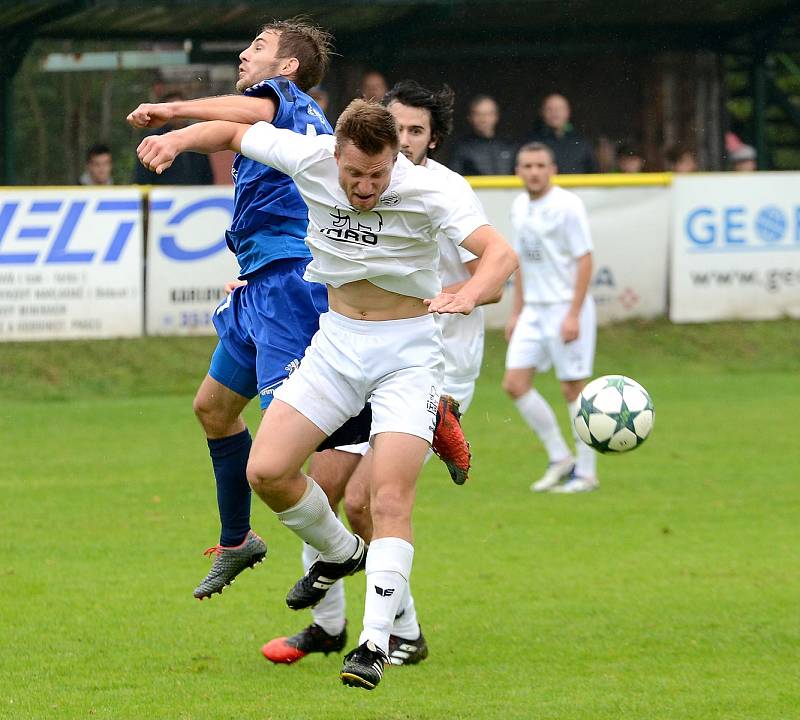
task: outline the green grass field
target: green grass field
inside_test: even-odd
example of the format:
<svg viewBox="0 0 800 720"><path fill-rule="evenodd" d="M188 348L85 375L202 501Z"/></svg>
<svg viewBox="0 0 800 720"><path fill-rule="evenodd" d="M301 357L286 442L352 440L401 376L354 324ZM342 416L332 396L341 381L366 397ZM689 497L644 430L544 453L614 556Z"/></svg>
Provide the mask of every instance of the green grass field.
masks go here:
<svg viewBox="0 0 800 720"><path fill-rule="evenodd" d="M203 374L213 342L210 338L43 344L0 344L0 523L5 550L0 568L0 718L381 719L532 718L543 719L779 719L800 717L800 447L795 411L800 401L800 322L676 327L664 322L628 324L602 330L595 373L622 372L644 383L654 398L657 416L653 437L635 454L599 459L601 490L582 496L535 495L528 490L546 458L499 387L505 343L492 332L475 402L464 422L476 455L470 483L456 488L436 460L423 471L415 514L416 552L412 587L432 655L418 667L388 669L383 683L372 694L339 685L340 656L308 657L294 667L272 666L260 656L259 645L278 634L291 634L308 622L308 613L292 613L284 604L285 593L300 573L299 544L256 500L253 524L271 546L267 561L212 601L196 602L190 592L208 569L202 550L216 542L216 505L206 447L191 410L192 390ZM360 630L363 576L347 579L352 646ZM556 384L546 376L539 387L557 402Z"/></svg>

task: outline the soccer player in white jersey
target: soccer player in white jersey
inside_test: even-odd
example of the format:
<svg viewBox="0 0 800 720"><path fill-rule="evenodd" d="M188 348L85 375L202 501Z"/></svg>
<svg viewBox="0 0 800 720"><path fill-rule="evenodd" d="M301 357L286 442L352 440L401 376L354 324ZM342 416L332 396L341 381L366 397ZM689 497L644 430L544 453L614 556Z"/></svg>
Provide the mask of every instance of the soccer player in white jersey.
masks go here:
<svg viewBox="0 0 800 720"><path fill-rule="evenodd" d="M434 93L413 81L398 82L382 100L397 121L401 153L416 165L423 166L453 186L466 203L472 203L482 213L479 201L465 179L429 157L452 130L453 92L449 87ZM469 314L444 314L435 316L443 334L444 362L443 392L457 400L462 411L466 411L472 400L483 357L484 321L482 307ZM315 476L335 510L343 497L347 516L352 530L369 542L372 532L369 510L370 475L372 456L368 443L326 451L326 473ZM311 653L340 652L346 639L345 599L344 584L340 579L329 591L321 602L312 609L313 623L290 637L276 637L262 647L263 656L275 663L291 664ZM428 647L417 618L414 600L407 584L389 641L389 662L394 665L415 664L427 657ZM479 260L443 233L437 235L440 252L438 272L446 292L455 292L470 278ZM303 563L307 570L314 561L316 552L304 544ZM500 300L499 294L489 301Z"/></svg>
<svg viewBox="0 0 800 720"><path fill-rule="evenodd" d="M509 341L503 387L515 402L522 416L544 444L550 462L542 477L531 485L531 490L570 493L590 491L598 487L595 452L577 438L572 421L578 396L592 373L596 335L595 307L589 289L592 272L592 244L585 207L578 196L551 183L552 176L557 170L552 152L546 145L531 142L518 150L516 170L526 189L512 204L513 241L519 257L520 269L516 272L513 310L506 327L506 337ZM568 410L577 452L574 458L562 435L553 409L533 386L534 374L548 370L552 365L555 369Z"/></svg>
<svg viewBox="0 0 800 720"><path fill-rule="evenodd" d="M363 630L357 647L346 656L340 676L344 684L372 689L380 682L387 659L390 632L410 574L413 557L411 518L416 480L430 446L443 375L442 335L432 313L467 313L495 295L518 265L512 249L474 208L437 177L398 154L397 124L387 108L355 99L340 116L333 136L303 136L262 122L252 126L217 121L189 134L179 131L143 141L138 150L140 161L157 172L169 166L180 151L212 152L226 147L269 165L292 177L309 210L308 243L313 256L305 277L327 285L330 310L320 317L320 328L298 367L279 388L261 423L250 454L247 476L256 494L275 511L280 521L318 551L319 558L286 596L288 606L296 610L317 604L336 580L365 566L367 581ZM371 476L371 517L374 535L369 549L336 518L322 489L301 471L304 462L324 438L361 410L369 396L372 408L373 472ZM436 235L440 230L480 258L474 275L455 293L440 292Z"/></svg>

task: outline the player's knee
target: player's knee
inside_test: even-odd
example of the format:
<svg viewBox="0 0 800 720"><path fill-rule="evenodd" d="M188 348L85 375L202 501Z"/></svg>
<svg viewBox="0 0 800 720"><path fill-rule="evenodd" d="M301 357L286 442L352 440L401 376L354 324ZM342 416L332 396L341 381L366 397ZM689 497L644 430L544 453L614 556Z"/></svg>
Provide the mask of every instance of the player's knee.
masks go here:
<svg viewBox="0 0 800 720"><path fill-rule="evenodd" d="M566 381L561 383L562 395L567 403L571 403L576 400L586 382L582 381Z"/></svg>
<svg viewBox="0 0 800 720"><path fill-rule="evenodd" d="M513 399L517 399L526 393L530 388L530 384L522 379L511 375L505 375L502 381L502 389Z"/></svg>
<svg viewBox="0 0 800 720"><path fill-rule="evenodd" d="M195 397L193 403L194 414L209 437L224 437L237 430L237 422L240 416L226 407L216 402L210 397L199 392Z"/></svg>
<svg viewBox="0 0 800 720"><path fill-rule="evenodd" d="M246 473L248 482L253 490L260 495L273 491L280 487L281 483L287 479L289 474L285 466L276 461L276 458L265 458L253 457L252 454L248 462Z"/></svg>
<svg viewBox="0 0 800 720"><path fill-rule="evenodd" d="M401 488L391 487L386 487L378 490L373 497L370 512L373 524L378 526L385 522L392 522L406 519L410 521L413 502L413 491L406 493Z"/></svg>
<svg viewBox="0 0 800 720"><path fill-rule="evenodd" d="M199 394L195 396L193 403L193 410L195 415L200 423L207 432L213 432L219 429L219 412L209 398L203 395Z"/></svg>
<svg viewBox="0 0 800 720"><path fill-rule="evenodd" d="M349 497L346 495L343 503L346 516L353 532L354 532L362 537L366 537L366 529L369 528L371 522L370 515L370 508L368 502L362 497Z"/></svg>

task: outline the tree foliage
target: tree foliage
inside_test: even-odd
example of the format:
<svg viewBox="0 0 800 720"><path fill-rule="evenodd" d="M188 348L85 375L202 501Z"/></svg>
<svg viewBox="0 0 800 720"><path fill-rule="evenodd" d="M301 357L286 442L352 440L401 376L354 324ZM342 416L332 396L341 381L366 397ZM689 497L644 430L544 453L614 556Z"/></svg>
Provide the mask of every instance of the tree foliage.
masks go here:
<svg viewBox="0 0 800 720"><path fill-rule="evenodd" d="M100 141L112 148L114 181L118 184L130 183L135 162L135 148L142 134L126 125L125 117L139 102L151 101L156 70L114 70L71 72L51 72L43 70L42 63L50 52L119 51L139 47L128 43L78 42L39 40L31 47L15 79L14 94L14 119L16 154L16 183L22 185L76 184L83 170L87 148Z"/></svg>

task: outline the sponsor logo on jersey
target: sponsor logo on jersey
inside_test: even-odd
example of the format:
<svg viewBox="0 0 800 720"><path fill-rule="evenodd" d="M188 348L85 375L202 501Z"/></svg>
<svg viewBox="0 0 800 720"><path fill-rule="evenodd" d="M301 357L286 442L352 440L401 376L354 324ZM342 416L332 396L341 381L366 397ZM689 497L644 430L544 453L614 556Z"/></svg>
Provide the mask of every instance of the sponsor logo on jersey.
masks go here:
<svg viewBox="0 0 800 720"><path fill-rule="evenodd" d="M383 224L383 217L378 211L353 212L336 205L334 209L330 214L332 225L321 228L321 233L332 240L343 242L373 246L377 245L379 233Z"/></svg>

